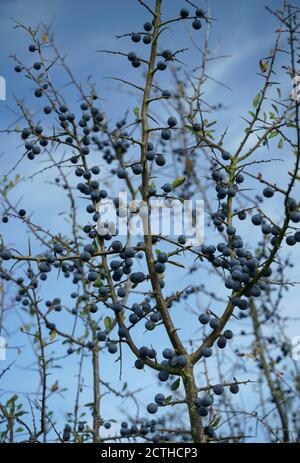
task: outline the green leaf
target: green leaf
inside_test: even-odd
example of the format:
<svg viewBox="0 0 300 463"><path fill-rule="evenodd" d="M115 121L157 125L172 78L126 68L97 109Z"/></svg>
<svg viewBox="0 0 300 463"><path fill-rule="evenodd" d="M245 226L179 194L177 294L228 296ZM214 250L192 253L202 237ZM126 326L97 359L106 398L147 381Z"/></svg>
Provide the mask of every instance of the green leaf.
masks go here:
<svg viewBox="0 0 300 463"><path fill-rule="evenodd" d="M278 148L281 149L283 148L284 142L282 138L281 138L278 143Z"/></svg>
<svg viewBox="0 0 300 463"><path fill-rule="evenodd" d="M20 411L15 414L16 417L24 416L22 415L27 414L29 413L23 410Z"/></svg>
<svg viewBox="0 0 300 463"><path fill-rule="evenodd" d="M265 61L261 59L259 62L261 72L264 73L267 71L268 67L268 63Z"/></svg>
<svg viewBox="0 0 300 463"><path fill-rule="evenodd" d="M272 138L276 137L278 134L278 132L276 131L274 131L270 133L268 137L269 139Z"/></svg>
<svg viewBox="0 0 300 463"><path fill-rule="evenodd" d="M109 333L111 331L112 327L112 321L110 317L106 316L104 319L104 323L107 333Z"/></svg>
<svg viewBox="0 0 300 463"><path fill-rule="evenodd" d="M180 378L177 378L173 383L171 386L171 390L174 391L175 391L179 388L180 384Z"/></svg>
<svg viewBox="0 0 300 463"><path fill-rule="evenodd" d="M139 113L139 108L137 107L136 106L133 110L133 112L137 119L139 119L140 114Z"/></svg>
<svg viewBox="0 0 300 463"><path fill-rule="evenodd" d="M174 179L172 183L172 187L175 189L179 187L184 184L184 183L186 179L186 177L184 176L180 176L175 179Z"/></svg>
<svg viewBox="0 0 300 463"><path fill-rule="evenodd" d="M214 130L210 130L212 131L206 131L205 133L206 137L208 137L212 139L214 139L214 138L212 134L213 134Z"/></svg>
<svg viewBox="0 0 300 463"><path fill-rule="evenodd" d="M218 416L216 418L215 417L211 423L211 426L216 427L217 427L220 422L221 418L222 417Z"/></svg>
<svg viewBox="0 0 300 463"><path fill-rule="evenodd" d="M167 397L166 396L165 403L165 404L169 404L172 400L172 395L171 395Z"/></svg>
<svg viewBox="0 0 300 463"><path fill-rule="evenodd" d="M188 125L184 125L185 128L194 133L196 133L193 128L192 126Z"/></svg>
<svg viewBox="0 0 300 463"><path fill-rule="evenodd" d="M93 285L94 287L99 288L103 286L103 283L101 278L98 278L94 283Z"/></svg>
<svg viewBox="0 0 300 463"><path fill-rule="evenodd" d="M21 427L18 427L16 430L17 434L18 432L22 432L25 430Z"/></svg>
<svg viewBox="0 0 300 463"><path fill-rule="evenodd" d="M53 341L56 337L56 331L55 330L51 330L50 335L50 340Z"/></svg>
<svg viewBox="0 0 300 463"><path fill-rule="evenodd" d="M205 127L210 127L216 124L217 122L218 121L213 121L213 122L205 124L207 126Z"/></svg>
<svg viewBox="0 0 300 463"><path fill-rule="evenodd" d="M253 105L255 109L258 105L260 101L261 97L260 91L256 96L253 101Z"/></svg>
<svg viewBox="0 0 300 463"><path fill-rule="evenodd" d="M94 402L90 402L83 405L86 407L93 407L94 406Z"/></svg>

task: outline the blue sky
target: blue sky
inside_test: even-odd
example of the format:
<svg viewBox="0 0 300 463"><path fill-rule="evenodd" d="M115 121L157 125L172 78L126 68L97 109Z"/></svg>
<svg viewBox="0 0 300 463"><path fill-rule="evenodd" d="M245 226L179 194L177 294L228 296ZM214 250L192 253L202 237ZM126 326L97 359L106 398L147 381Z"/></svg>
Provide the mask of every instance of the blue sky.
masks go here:
<svg viewBox="0 0 300 463"><path fill-rule="evenodd" d="M132 111L135 105L135 96L129 95L114 82L104 79L109 76L116 76L128 80L138 81L139 75L127 65L126 58L100 54L98 49L108 49L128 52L135 49L133 43L127 38L116 40L115 36L142 29L142 25L150 16L133 0L88 1L84 3L78 0L70 1L2 0L0 8L0 75L5 77L7 84L7 102L0 102L0 127L5 127L16 119L10 109L15 109L14 96L19 97L25 96L32 110L38 109L38 103L30 97L31 83L13 71L14 64L8 55L15 54L28 60L27 48L30 42L22 30L14 28L13 18L26 25L36 26L39 21L49 24L52 20L57 44L77 78L83 82L91 74L97 86L102 106L110 120L122 118L127 108ZM211 48L217 50L217 55L228 55L229 57L213 62L209 70L209 74L226 85L228 89L212 81L207 86L205 97L212 105L222 102L225 108L218 113L220 131L230 124L230 134L227 141L227 149L232 150L238 145L243 124L240 116L247 113L260 86L257 76L259 59L267 55L274 44L274 32L278 23L264 10L265 1L230 0L225 2L221 0L211 0L213 22L211 36ZM43 186L42 177L33 183L27 182L26 187L17 188L13 194L16 200L22 196L29 209L34 209L34 217L41 218L48 227L64 227L63 223L57 215L58 193L55 197ZM189 51L180 57L187 69L196 67L199 59L188 36L201 45L203 41L203 31L193 31L185 24L170 27L162 40L162 47L176 49L189 47ZM28 348L19 357L14 349L10 351L5 365L16 360L16 368L5 376L1 387L26 392L36 387L31 376L24 373L24 369L31 363L32 357ZM9 171L18 158L16 148L20 141L12 136L3 138L0 146L1 164L1 174ZM141 396L147 401L152 400L153 390L150 391L151 377L149 373L141 374L132 369L133 357L125 352L124 363L130 365L130 387L142 386L146 388ZM63 386L71 388L74 383L77 359L73 357L64 364ZM52 405L63 422L66 410L73 403L73 392L53 401ZM183 0L165 0L163 10L165 17L174 17L184 4ZM64 281L57 282L54 275L48 283L45 295L55 291L67 299ZM119 388L118 366L112 367L110 359L103 358L103 372L112 370L115 376L111 383ZM117 409L120 404L116 403L114 410L110 403L104 403L103 412L106 419L121 417ZM287 179L281 173L280 167L275 166L268 173L270 180L283 181ZM25 176L31 175L31 163L22 163L15 172ZM27 236L17 234L12 241L23 249L27 247ZM298 305L295 296L297 290L292 290L289 299L289 309L293 314ZM172 288L176 288L181 281L180 273L176 271L170 275ZM85 380L87 385L91 384L90 370L86 365ZM23 342L20 335L15 335L14 345L19 345ZM281 5L280 1L267 2L274 9ZM90 401L89 391L85 391L82 403ZM168 74L161 77L162 86L168 84ZM178 324L184 321L183 314L176 314ZM137 333L139 343L143 343L144 333ZM161 332L158 336L162 346L166 339ZM299 272L296 267L291 275L295 280ZM70 98L77 98L71 89L67 91ZM290 334L298 334L299 329L295 325ZM18 321L13 317L10 321L11 327ZM250 242L246 226L243 231ZM138 45L136 50L143 49L144 45ZM248 379L248 370L242 379ZM206 9L205 2L198 5ZM11 232L18 229L11 225ZM69 319L65 316L64 321L67 325ZM190 329L187 325L186 330L188 335ZM287 80L284 86L290 86ZM53 382L57 377L53 373Z"/></svg>
<svg viewBox="0 0 300 463"><path fill-rule="evenodd" d="M81 1L63 2L56 0L50 2L31 0L24 7L24 1L1 1L0 35L2 43L0 67L2 75L8 80L8 105L12 94L21 94L26 83L15 74L8 56L12 54L23 55L27 40L21 30L14 30L12 18L26 25L35 26L40 20L48 24L53 21L53 27L58 45L67 56L70 65L80 80L91 74L98 86L100 95L107 96L107 88L111 91L112 85L102 77L116 74L124 77L133 72L123 65L126 58L99 55L95 51L102 49L127 50L134 45L129 39L115 40L114 36L141 29L144 21L147 17L143 8L138 6L136 0L87 2L84 6ZM217 47L219 55L232 55L226 60L219 61L212 67L214 78L223 82L235 90L234 103L232 106L232 92L227 92L221 89L212 88L215 97L222 96L222 102L237 114L248 104L247 96L251 99L257 85L254 75L258 70L258 60L268 53L273 43L273 34L277 23L265 10L263 1L255 0L251 2L234 0L227 2L220 0L211 0L212 17L217 20L213 22L212 41L212 48ZM186 23L182 26L172 25L162 41L162 45L169 46L171 42L174 49L192 46L183 33L190 29ZM166 0L163 9L166 17L175 16L184 3L180 0ZM182 60L190 66L194 65L194 53L186 53ZM191 31L194 41L201 43L203 32ZM274 9L280 5L280 1L269 2ZM118 94L118 98L123 104L123 97Z"/></svg>

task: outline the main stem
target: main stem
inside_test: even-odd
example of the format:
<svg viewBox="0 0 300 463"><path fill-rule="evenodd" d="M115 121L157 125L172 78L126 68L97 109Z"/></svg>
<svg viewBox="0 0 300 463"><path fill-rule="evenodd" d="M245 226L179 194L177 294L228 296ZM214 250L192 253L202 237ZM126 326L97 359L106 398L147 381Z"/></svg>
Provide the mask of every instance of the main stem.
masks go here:
<svg viewBox="0 0 300 463"><path fill-rule="evenodd" d="M191 433L193 442L198 443L205 443L206 441L204 430L201 417L199 416L197 408L194 403L196 398L198 394L195 380L194 375L193 366L187 366L183 373L183 382L185 390L186 400L187 404L191 428Z"/></svg>
<svg viewBox="0 0 300 463"><path fill-rule="evenodd" d="M142 183L142 196L145 203L149 206L149 174L146 156L149 136L148 119L149 102L155 69L155 64L157 53L157 41L159 33L160 21L161 0L156 0L155 17L154 21L153 38L148 66L148 70L146 80L141 111L142 137L141 158L141 162L143 166ZM179 338L175 327L169 314L160 286L158 275L154 268L154 259L152 249L152 242L150 221L148 216L144 224L144 232L145 252L149 274L155 299L171 342L174 348L178 354L187 354Z"/></svg>
<svg viewBox="0 0 300 463"><path fill-rule="evenodd" d="M100 435L99 433L101 421L100 416L100 385L99 362L99 352L98 347L95 347L92 352L93 374L93 391L94 395L93 408L93 442L100 442Z"/></svg>
<svg viewBox="0 0 300 463"><path fill-rule="evenodd" d="M143 166L142 183L142 196L144 201L148 206L149 200L149 174L146 155L147 151L149 135L148 122L148 114L151 91L155 69L155 65L157 53L157 43L160 27L160 16L162 0L156 0L155 11L153 38L150 55L141 111L142 137L141 162ZM164 324L170 340L177 354L181 354L186 355L187 353L179 338L175 327L171 318L161 290L158 277L154 267L154 259L152 249L152 242L149 216L144 224L144 233L145 251L149 275L151 282L154 296ZM189 414L192 438L194 442L206 442L201 418L197 412L194 402L197 397L197 389L193 372L193 365L189 365L182 374Z"/></svg>

